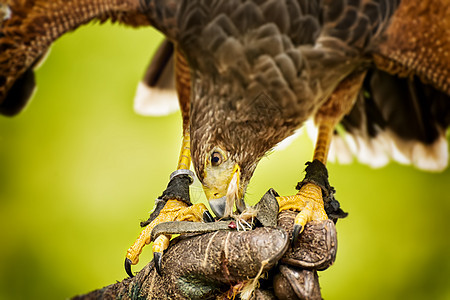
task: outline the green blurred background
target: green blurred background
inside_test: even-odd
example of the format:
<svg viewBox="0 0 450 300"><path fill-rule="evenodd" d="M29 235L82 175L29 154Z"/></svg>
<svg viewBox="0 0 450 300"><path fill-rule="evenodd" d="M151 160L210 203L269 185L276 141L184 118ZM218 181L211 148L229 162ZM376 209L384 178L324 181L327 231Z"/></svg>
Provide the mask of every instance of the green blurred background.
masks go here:
<svg viewBox="0 0 450 300"><path fill-rule="evenodd" d="M63 299L110 284L125 277L123 263L126 251L140 232L139 221L147 218L155 199L165 188L169 175L176 166L181 138L181 121L178 113L163 118L148 118L136 115L131 107L135 89L161 36L152 29L133 29L108 24L86 26L66 35L56 42L45 64L37 71L38 91L28 108L15 118L0 117L0 258L0 299ZM324 299L450 299L450 225L447 220L450 213L450 169L440 174L423 173L411 167L393 164L381 169L374 169L355 163L351 165L329 165L331 183L337 188L337 198L350 216L338 223L339 249L336 264L320 275ZM273 153L260 163L250 187L248 198L256 202L270 186L282 194L292 194L297 181L303 177L304 162L311 158L312 142L303 135L287 149ZM142 254L141 262L134 270L142 268L152 257L151 248L147 247ZM193 201L204 199L198 183L191 190Z"/></svg>

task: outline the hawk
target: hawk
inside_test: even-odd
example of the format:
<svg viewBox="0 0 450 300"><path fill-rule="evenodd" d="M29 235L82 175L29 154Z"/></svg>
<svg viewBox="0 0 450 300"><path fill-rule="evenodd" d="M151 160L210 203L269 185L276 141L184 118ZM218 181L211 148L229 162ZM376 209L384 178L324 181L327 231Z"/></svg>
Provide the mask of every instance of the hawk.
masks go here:
<svg viewBox="0 0 450 300"><path fill-rule="evenodd" d="M127 271L131 276L131 264L136 264L143 247L150 242L151 230L161 222L182 220L199 221L214 221L204 204L191 204L189 197L189 184L193 181L190 169L191 160L213 211L218 218L232 217L244 221L252 214L244 200L247 186L260 159L282 141L291 135L309 119L313 119L318 129L316 146L310 167L316 171L299 185L299 192L293 196L278 197L279 210L298 210L293 233L294 242L308 221L340 217L344 214L333 197L333 189L329 186L325 167L332 139L339 159L349 153L359 156L361 161L374 165L385 159L384 153L398 161L411 163L422 169L443 170L449 161L445 134L450 121L450 3L446 0L429 0L418 3L411 0L133 0L26 0L10 0L0 6L0 113L13 116L26 105L35 85L33 69L45 54L52 42L63 34L93 20L110 20L132 26L152 26L162 32L170 42L164 43L145 79L147 85L157 85L163 71L173 56L177 92L183 119L183 140L178 166L139 238L128 251L125 263ZM153 250L157 267L161 261L163 251L167 248L170 236L160 235L153 242Z"/></svg>

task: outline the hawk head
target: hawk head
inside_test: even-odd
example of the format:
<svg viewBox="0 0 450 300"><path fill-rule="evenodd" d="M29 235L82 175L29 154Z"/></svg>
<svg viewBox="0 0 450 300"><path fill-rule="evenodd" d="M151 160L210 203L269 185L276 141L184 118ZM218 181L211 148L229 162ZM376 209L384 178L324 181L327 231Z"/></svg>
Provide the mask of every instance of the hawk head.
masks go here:
<svg viewBox="0 0 450 300"><path fill-rule="evenodd" d="M193 97L191 101L190 127L191 137L191 152L193 163L213 212L219 217L228 217L232 215L234 204L238 212L242 212L246 208L244 198L247 186L260 159L279 142L291 134L297 126L287 126L285 115L276 95L270 94L269 90L260 87L251 92L247 89L242 89L226 77L223 77L215 82L212 78L199 80L193 85L194 89Z"/></svg>

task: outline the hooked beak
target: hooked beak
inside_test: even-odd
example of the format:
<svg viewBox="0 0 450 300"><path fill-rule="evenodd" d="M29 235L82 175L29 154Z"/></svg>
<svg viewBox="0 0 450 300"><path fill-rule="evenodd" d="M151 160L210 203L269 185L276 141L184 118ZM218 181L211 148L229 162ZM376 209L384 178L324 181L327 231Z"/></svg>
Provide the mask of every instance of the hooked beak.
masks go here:
<svg viewBox="0 0 450 300"><path fill-rule="evenodd" d="M209 202L211 209L216 216L220 218L224 216L225 215L226 205L226 196L222 196L224 197L209 200Z"/></svg>
<svg viewBox="0 0 450 300"><path fill-rule="evenodd" d="M231 174L231 179L229 182L227 190L226 195L219 198L209 199L209 203L212 210L217 217L222 218L228 217L232 215L233 211L233 207L235 203L238 211L241 212L245 210L246 206L244 201L239 187L240 181L240 168L238 164L236 164Z"/></svg>

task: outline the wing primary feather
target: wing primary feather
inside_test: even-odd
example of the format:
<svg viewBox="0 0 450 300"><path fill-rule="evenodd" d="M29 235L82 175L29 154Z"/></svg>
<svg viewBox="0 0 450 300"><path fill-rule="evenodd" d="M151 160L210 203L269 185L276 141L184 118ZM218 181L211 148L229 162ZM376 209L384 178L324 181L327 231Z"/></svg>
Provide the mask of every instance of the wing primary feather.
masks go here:
<svg viewBox="0 0 450 300"><path fill-rule="evenodd" d="M172 43L166 39L161 43L161 44L153 57L151 62L147 70L143 80L145 84L146 84L150 87L156 87L160 81L162 75L169 63L172 58L174 52L174 48Z"/></svg>
<svg viewBox="0 0 450 300"><path fill-rule="evenodd" d="M175 82L174 49L174 47L172 43L166 39L161 44L153 57L149 66L146 72L143 80L139 83L134 100L134 109L138 114L146 116L162 116L167 115L178 110L179 107L176 93Z"/></svg>

